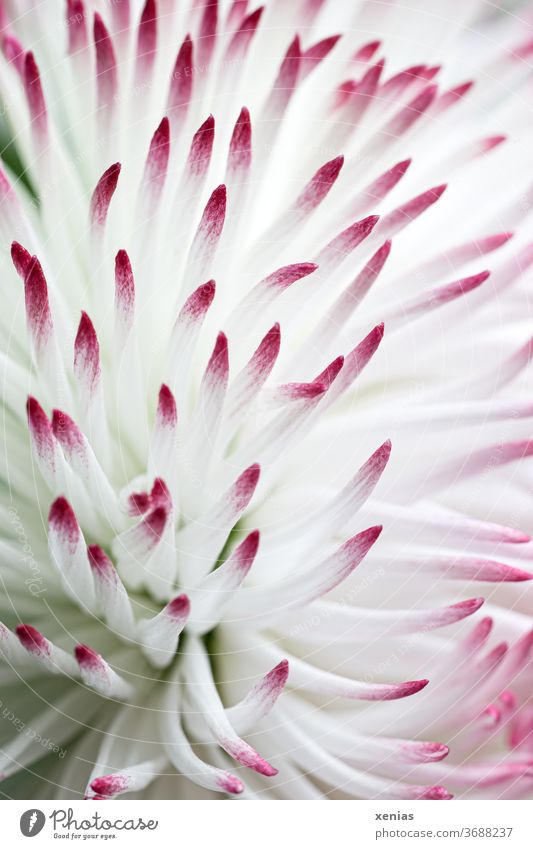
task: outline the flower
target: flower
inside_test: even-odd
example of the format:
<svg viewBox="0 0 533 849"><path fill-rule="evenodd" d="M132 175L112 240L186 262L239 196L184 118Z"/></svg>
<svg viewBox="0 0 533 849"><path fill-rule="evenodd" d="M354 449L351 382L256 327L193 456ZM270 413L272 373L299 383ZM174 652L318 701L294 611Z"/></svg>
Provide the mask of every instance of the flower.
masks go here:
<svg viewBox="0 0 533 849"><path fill-rule="evenodd" d="M90 0L67 0L65 23L50 2L28 7L20 0L3 13L1 83L12 148L0 180L2 245L12 244L2 274L3 487L1 619L3 741L0 759L4 796L192 798L207 791L250 798L427 798L524 796L531 792L530 608L529 496L531 404L526 372L533 350L527 318L527 283L533 252L524 223L532 192L523 190L521 71L532 49L514 19L494 16L448 21L427 12L361 2L338 36L334 28L353 5L327 2L206 4L190 11L173 0L148 0L141 11L117 0L101 15ZM450 57L445 68L412 63L416 55ZM475 67L480 84L456 82L465 67ZM505 146L500 121L519 141Z"/></svg>

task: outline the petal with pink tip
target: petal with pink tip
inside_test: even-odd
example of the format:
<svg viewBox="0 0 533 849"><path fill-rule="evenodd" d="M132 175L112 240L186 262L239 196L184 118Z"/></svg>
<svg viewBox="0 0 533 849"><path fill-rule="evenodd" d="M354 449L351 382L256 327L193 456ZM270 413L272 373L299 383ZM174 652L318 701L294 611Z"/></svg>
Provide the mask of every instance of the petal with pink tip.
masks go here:
<svg viewBox="0 0 533 849"><path fill-rule="evenodd" d="M252 155L252 135L250 115L247 108L243 107L238 117L231 137L228 154L227 167L227 183L236 174L241 181L250 167Z"/></svg>
<svg viewBox="0 0 533 849"><path fill-rule="evenodd" d="M265 7L258 7L244 18L237 29L233 34L226 50L225 57L226 62L243 63L260 22Z"/></svg>
<svg viewBox="0 0 533 849"><path fill-rule="evenodd" d="M131 263L126 250L119 250L115 258L115 322L120 334L125 339L131 329L133 323L135 306L135 285Z"/></svg>
<svg viewBox="0 0 533 849"><path fill-rule="evenodd" d="M334 48L340 39L340 35L333 35L320 40L304 51L301 58L300 81L304 79L327 57Z"/></svg>
<svg viewBox="0 0 533 849"><path fill-rule="evenodd" d="M193 137L185 167L185 179L197 180L205 176L209 168L215 135L215 121L213 115L209 115L196 132Z"/></svg>
<svg viewBox="0 0 533 849"><path fill-rule="evenodd" d="M172 123L173 130L177 133L183 125L191 100L193 85L194 66L193 57L193 42L188 34L184 40L178 52L170 80L167 102L167 112Z"/></svg>
<svg viewBox="0 0 533 849"><path fill-rule="evenodd" d="M99 180L92 195L90 205L90 219L92 227L100 231L105 225L111 200L116 190L121 169L121 164L117 162L111 165L104 173Z"/></svg>
<svg viewBox="0 0 533 849"><path fill-rule="evenodd" d="M75 514L67 500L61 496L54 501L50 508L48 519L48 542L51 557L61 576L66 589L70 596L75 600L78 605L93 610L95 603L95 595L94 582L89 564L85 542Z"/></svg>
<svg viewBox="0 0 533 849"><path fill-rule="evenodd" d="M107 121L113 110L114 102L118 88L118 78L116 58L112 39L99 13L95 11L93 29L93 35L96 57L96 84L98 107Z"/></svg>
<svg viewBox="0 0 533 849"><path fill-rule="evenodd" d="M70 655L62 649L56 646L31 625L21 624L14 629L21 645L34 661L50 673L64 675L69 677L76 676L78 671L76 665Z"/></svg>
<svg viewBox="0 0 533 849"><path fill-rule="evenodd" d="M226 713L232 725L240 735L252 730L261 719L269 713L283 691L289 675L289 664L287 660L282 660L259 681L239 703L230 708L226 709Z"/></svg>
<svg viewBox="0 0 533 849"><path fill-rule="evenodd" d="M291 672L291 687L308 692L327 695L333 697L367 701L387 701L406 698L415 695L425 688L429 683L427 679L408 681L394 684L359 681L341 676L334 673L322 670L298 658L289 655L288 660Z"/></svg>
<svg viewBox="0 0 533 849"><path fill-rule="evenodd" d="M258 464L253 464L243 472L224 494L207 510L203 511L196 520L188 523L179 531L177 544L180 554L180 568L188 579L195 584L205 575L210 572L231 531L249 505L260 478L260 468Z"/></svg>
<svg viewBox="0 0 533 849"><path fill-rule="evenodd" d="M217 743L232 757L239 763L265 776L277 775L277 771L248 744L238 736L232 726L224 709L216 688L205 650L200 642L195 638L191 638L191 648L186 657L184 663L187 679L187 694L190 701L204 716L207 725Z"/></svg>
<svg viewBox="0 0 533 849"><path fill-rule="evenodd" d="M234 795L242 793L245 785L231 773L212 766L200 759L193 750L181 724L181 704L178 700L177 685L168 686L165 707L161 719L164 749L169 759L174 766L182 775L194 777L194 782L213 791L224 792Z"/></svg>
<svg viewBox="0 0 533 849"><path fill-rule="evenodd" d="M68 37L68 50L69 54L73 54L86 48L88 41L85 10L83 0L67 0L65 13L66 17Z"/></svg>
<svg viewBox="0 0 533 849"><path fill-rule="evenodd" d="M60 459L57 450L57 446L49 419L37 400L29 396L27 402L27 414L32 450L44 479L52 491L62 480L62 471Z"/></svg>
<svg viewBox="0 0 533 849"><path fill-rule="evenodd" d="M102 656L85 644L80 644L75 647L74 652L82 680L86 685L104 697L119 700L132 698L133 688L109 666Z"/></svg>
<svg viewBox="0 0 533 849"><path fill-rule="evenodd" d="M238 589L248 573L253 564L259 544L259 531L253 531L235 549L225 562L201 580L190 594L193 614L189 624L189 631L200 636L208 632L223 619L223 614L230 602L233 595Z"/></svg>
<svg viewBox="0 0 533 849"><path fill-rule="evenodd" d="M415 220L440 199L447 188L446 183L435 187L431 188L411 199L397 208L393 210L381 219L375 234L378 237L389 238L396 235Z"/></svg>
<svg viewBox="0 0 533 849"><path fill-rule="evenodd" d="M101 373L100 364L100 355L98 339L93 325L88 315L83 310L81 317L74 345L74 374L82 391L87 393L89 397L93 396L99 386Z"/></svg>
<svg viewBox="0 0 533 849"><path fill-rule="evenodd" d="M156 0L146 0L140 17L137 36L136 75L139 82L145 82L151 72L156 54L158 21Z"/></svg>
<svg viewBox="0 0 533 849"><path fill-rule="evenodd" d="M44 143L47 137L48 125L46 104L42 87L39 70L34 55L31 51L25 54L23 74L24 85L29 108L32 130L34 137L39 145Z"/></svg>
<svg viewBox="0 0 533 849"><path fill-rule="evenodd" d="M262 583L258 585L244 588L231 602L229 616L236 620L270 623L291 609L300 607L326 594L340 584L355 570L378 539L382 530L381 526L375 526L361 532L348 540L331 555L321 562L306 567L276 583Z"/></svg>
<svg viewBox="0 0 533 849"><path fill-rule="evenodd" d="M95 799L107 799L119 796L125 793L136 792L143 790L152 782L163 774L168 761L163 757L141 762L118 772L94 778L90 783L90 787Z"/></svg>
<svg viewBox="0 0 533 849"><path fill-rule="evenodd" d="M164 186L168 167L170 151L170 126L168 117L164 117L155 131L151 140L142 179L141 191L147 200L149 210L153 211L157 204Z"/></svg>
<svg viewBox="0 0 533 849"><path fill-rule="evenodd" d="M245 409L249 409L254 399L261 390L268 378L276 362L280 349L281 337L279 324L276 323L266 334L248 362L231 383L228 390L228 396L225 408L225 413L228 430L228 436L230 431L237 422Z"/></svg>
<svg viewBox="0 0 533 849"><path fill-rule="evenodd" d="M96 545L90 545L87 550L88 561L92 572L94 583L97 603L109 627L127 638L132 638L134 631L134 619L132 607L126 590L112 563L100 546Z"/></svg>
<svg viewBox="0 0 533 849"><path fill-rule="evenodd" d="M190 605L189 598L183 594L170 601L154 618L141 620L137 626L137 634L143 654L158 668L163 668L169 665L174 658L180 635L185 627L190 614Z"/></svg>
<svg viewBox="0 0 533 849"><path fill-rule="evenodd" d="M209 65L216 43L217 38L218 16L218 0L204 0L198 35L197 47L198 53L198 63L200 67Z"/></svg>
<svg viewBox="0 0 533 849"><path fill-rule="evenodd" d="M184 273L184 294L188 296L194 283L209 276L209 272L214 259L224 224L226 213L226 187L223 183L215 189L207 202L190 248Z"/></svg>

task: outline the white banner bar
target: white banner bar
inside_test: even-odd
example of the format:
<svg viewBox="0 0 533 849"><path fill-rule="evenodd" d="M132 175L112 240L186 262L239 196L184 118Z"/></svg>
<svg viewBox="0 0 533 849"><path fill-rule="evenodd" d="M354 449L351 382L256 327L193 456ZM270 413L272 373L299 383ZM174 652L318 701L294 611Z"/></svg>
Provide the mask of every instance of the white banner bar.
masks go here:
<svg viewBox="0 0 533 849"><path fill-rule="evenodd" d="M1 845L9 848L32 845L36 848L61 845L68 841L80 844L144 847L193 847L199 849L213 845L218 849L343 849L402 847L412 849L441 849L467 847L532 849L531 826L533 818L533 802L495 801L348 802L283 802L165 801L51 802L3 801L1 810L2 828Z"/></svg>

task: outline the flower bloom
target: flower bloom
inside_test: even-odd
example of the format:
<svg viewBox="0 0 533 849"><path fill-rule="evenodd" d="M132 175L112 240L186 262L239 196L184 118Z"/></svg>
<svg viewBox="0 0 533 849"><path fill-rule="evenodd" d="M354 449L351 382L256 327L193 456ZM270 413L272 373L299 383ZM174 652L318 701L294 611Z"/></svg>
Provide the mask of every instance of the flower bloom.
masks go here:
<svg viewBox="0 0 533 849"><path fill-rule="evenodd" d="M533 350L527 319L527 283L533 252L525 224L533 192L522 184L525 158L500 132L524 133L523 69L533 49L514 20L477 14L471 3L459 21L384 4L302 0L250 8L245 0L195 4L150 0L144 5L68 0L62 21L54 3L11 0L2 14L0 83L12 146L0 179L2 251L2 469L0 641L3 721L0 769L4 796L192 798L207 793L254 798L446 799L526 796L532 790L532 709L527 667L532 648L530 507L531 401L526 379ZM450 54L445 67L413 63L413 31L425 58ZM455 77L479 55L476 86Z"/></svg>

